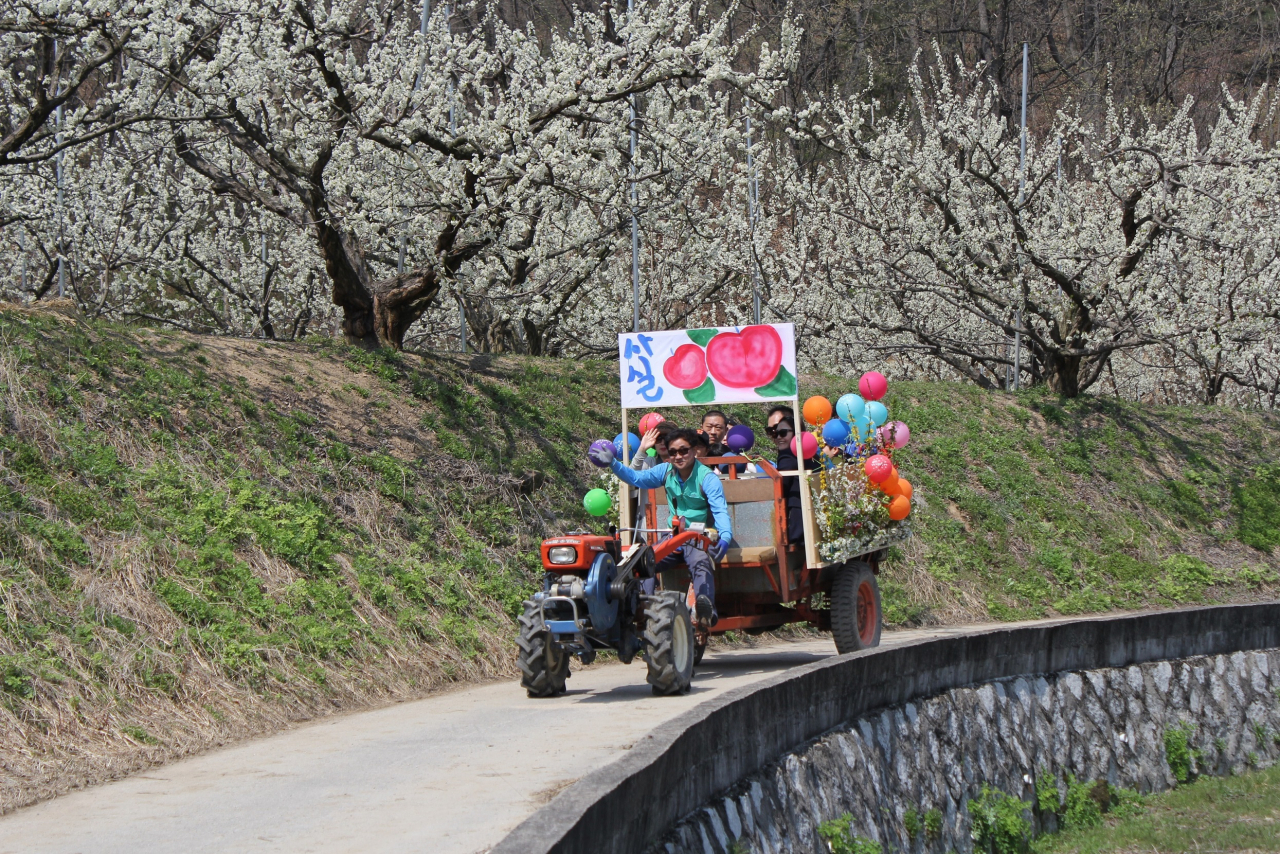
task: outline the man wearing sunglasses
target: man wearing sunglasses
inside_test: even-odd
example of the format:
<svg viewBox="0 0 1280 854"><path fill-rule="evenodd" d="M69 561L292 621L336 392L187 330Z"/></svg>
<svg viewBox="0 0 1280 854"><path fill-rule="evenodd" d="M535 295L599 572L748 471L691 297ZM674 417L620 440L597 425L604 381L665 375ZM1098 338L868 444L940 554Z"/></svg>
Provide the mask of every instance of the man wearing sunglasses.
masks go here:
<svg viewBox="0 0 1280 854"><path fill-rule="evenodd" d="M681 548L679 555L689 569L696 596L696 611L699 621L712 627L718 621L714 604L714 560L721 560L728 550L732 535L731 522L722 485L714 471L697 460L693 449L698 440L693 430L677 429L667 435L668 461L641 472L629 469L616 459L609 443L594 445L590 454L597 463L607 464L620 480L640 489L665 488L672 518L683 517L687 522L707 524L718 531L718 539L708 552L691 545ZM677 555L672 555L658 565L659 572L676 563ZM656 580L650 579L645 586L645 593L652 594Z"/></svg>
<svg viewBox="0 0 1280 854"><path fill-rule="evenodd" d="M773 442L778 456L774 466L780 471L798 471L798 459L791 446L795 436L794 415L790 407L775 406L768 412L766 434ZM804 534L799 477L784 477L782 488L785 507L788 544L799 544L803 542ZM806 459L805 469L817 468L817 462Z"/></svg>

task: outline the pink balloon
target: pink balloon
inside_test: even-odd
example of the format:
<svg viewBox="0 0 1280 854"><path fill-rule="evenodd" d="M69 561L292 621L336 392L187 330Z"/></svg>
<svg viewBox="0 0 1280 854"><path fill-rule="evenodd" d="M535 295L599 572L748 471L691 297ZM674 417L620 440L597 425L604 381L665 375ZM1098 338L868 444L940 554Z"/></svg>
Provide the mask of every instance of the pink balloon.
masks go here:
<svg viewBox="0 0 1280 854"><path fill-rule="evenodd" d="M816 439L812 433L805 432L794 436L791 442L791 447L792 451L805 459L812 458L816 453L818 449L818 444ZM797 451L797 439L800 443L800 452Z"/></svg>
<svg viewBox="0 0 1280 854"><path fill-rule="evenodd" d="M863 374L859 381L859 390L862 397L870 401L876 401L881 399L887 391L887 380L884 375L876 371L871 371Z"/></svg>
<svg viewBox="0 0 1280 854"><path fill-rule="evenodd" d="M891 421L878 429L883 443L894 448L899 449L907 445L910 439L910 430L904 422L898 421Z"/></svg>

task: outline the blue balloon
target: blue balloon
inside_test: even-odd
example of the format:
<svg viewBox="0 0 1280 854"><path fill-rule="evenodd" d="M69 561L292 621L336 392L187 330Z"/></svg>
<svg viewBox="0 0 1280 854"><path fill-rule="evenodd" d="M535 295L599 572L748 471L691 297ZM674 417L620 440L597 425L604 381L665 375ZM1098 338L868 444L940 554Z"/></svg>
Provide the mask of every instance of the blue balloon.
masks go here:
<svg viewBox="0 0 1280 854"><path fill-rule="evenodd" d="M870 418L876 427L882 426L888 419L888 409L884 404L878 401L872 401L865 404L865 415Z"/></svg>
<svg viewBox="0 0 1280 854"><path fill-rule="evenodd" d="M855 423L858 417L864 414L866 403L860 395L850 393L840 397L835 408L839 418L851 424Z"/></svg>
<svg viewBox="0 0 1280 854"><path fill-rule="evenodd" d="M851 426L846 422L840 419L830 419L824 426L822 432L823 441L829 446L833 447L837 447L846 443L851 433Z"/></svg>
<svg viewBox="0 0 1280 854"><path fill-rule="evenodd" d="M873 420L868 416L864 414L856 419L855 426L859 441L864 444L868 442L875 432L876 426Z"/></svg>
<svg viewBox="0 0 1280 854"><path fill-rule="evenodd" d="M629 448L629 458L634 459L639 452L641 439L634 433L627 433L626 435ZM613 441L616 456L620 460L624 458L622 441L624 436L620 432Z"/></svg>

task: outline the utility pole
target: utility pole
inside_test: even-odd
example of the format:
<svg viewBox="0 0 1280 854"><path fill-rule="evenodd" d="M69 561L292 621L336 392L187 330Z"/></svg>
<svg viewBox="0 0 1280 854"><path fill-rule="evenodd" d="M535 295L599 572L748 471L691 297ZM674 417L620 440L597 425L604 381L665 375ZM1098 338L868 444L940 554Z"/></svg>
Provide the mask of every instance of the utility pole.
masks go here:
<svg viewBox="0 0 1280 854"><path fill-rule="evenodd" d="M630 159L629 163L631 214L632 262L633 308L633 332L639 333L640 329L639 260L639 233L637 217L638 194L636 160L638 145L638 137L636 96L633 92L629 97L630 135ZM634 7L634 0L628 0L628 24L630 25ZM628 45L631 39L628 35Z"/></svg>
<svg viewBox="0 0 1280 854"><path fill-rule="evenodd" d="M58 272L58 298L64 298L66 288L66 271L64 217L64 151L59 151L56 157L55 165L56 177L56 201L58 212L58 252L57 256ZM56 125L59 130L56 136L56 141L59 145L62 140L61 128L63 121L63 108L61 104L56 110Z"/></svg>
<svg viewBox="0 0 1280 854"><path fill-rule="evenodd" d="M1024 42L1023 49L1020 138L1019 183L1017 203L1019 209L1025 200L1026 167L1025 163L1027 143L1027 132L1026 128L1028 92L1029 62L1029 43ZM1016 314L1015 337L1015 348L1013 374L1013 384L1014 390L1020 389L1021 351L1021 329L1023 312L1021 294L1023 283L1021 279L1021 263L1019 263L1019 303Z"/></svg>
<svg viewBox="0 0 1280 854"><path fill-rule="evenodd" d="M755 237L758 220L758 186L752 153L752 136L750 115L745 118L746 138L746 146L748 173L749 226L753 287L753 323L757 325L761 324L761 279L758 261L756 257Z"/></svg>

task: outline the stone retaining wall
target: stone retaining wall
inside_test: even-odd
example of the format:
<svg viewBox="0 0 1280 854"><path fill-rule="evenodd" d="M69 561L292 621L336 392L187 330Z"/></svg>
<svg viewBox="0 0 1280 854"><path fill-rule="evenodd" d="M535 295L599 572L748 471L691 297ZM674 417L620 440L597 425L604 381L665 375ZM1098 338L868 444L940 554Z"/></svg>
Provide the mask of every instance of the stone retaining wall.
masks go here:
<svg viewBox="0 0 1280 854"><path fill-rule="evenodd" d="M733 790L679 824L652 852L671 854L816 854L830 850L816 833L819 823L851 813L855 834L880 842L886 851L937 852L973 850L967 804L987 784L1032 802L1035 779L1048 770L1064 795L1066 774L1146 793L1168 789L1175 784L1165 753L1164 732L1190 722L1199 773L1224 774L1272 764L1280 753L1280 648L1037 677L1006 679L947 692L870 715L826 735L739 783ZM908 809L921 815L935 808L942 814L942 832L931 839L924 834L909 838L903 822Z"/></svg>
<svg viewBox="0 0 1280 854"><path fill-rule="evenodd" d="M846 655L803 666L717 696L655 729L617 761L584 776L513 830L490 854L643 854L700 805L709 804L813 741L848 728L850 721L872 721L886 709L905 708L953 691L1008 680L1037 684L1037 677L1079 671L1122 670L1151 663L1280 648L1280 603L1261 603L1046 622L1024 626L998 626ZM1000 719L1012 730L1013 716Z"/></svg>

